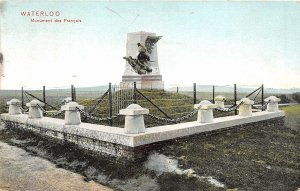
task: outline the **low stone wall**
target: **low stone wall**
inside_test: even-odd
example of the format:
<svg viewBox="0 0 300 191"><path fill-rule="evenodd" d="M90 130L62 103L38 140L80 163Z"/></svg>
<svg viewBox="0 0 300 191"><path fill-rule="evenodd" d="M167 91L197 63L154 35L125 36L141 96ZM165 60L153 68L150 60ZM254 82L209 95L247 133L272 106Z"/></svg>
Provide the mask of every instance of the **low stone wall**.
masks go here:
<svg viewBox="0 0 300 191"><path fill-rule="evenodd" d="M65 125L64 120L46 117L35 119L31 119L25 114L14 115L6 114L1 114L1 120L6 124L8 128L25 130L39 135L44 136L58 140L67 141L76 145L82 148L96 152L132 160L143 157L145 153L168 142L168 141L202 133L211 133L230 128L246 128L254 125L258 127L275 123L279 123L284 115L283 111L271 112L265 112L256 112L251 116L244 117L242 116L233 116L217 118L211 123L206 123L192 122L170 125L147 128L144 133L134 134L126 134L123 128L113 127L86 123L82 123L78 125Z"/></svg>
<svg viewBox="0 0 300 191"><path fill-rule="evenodd" d="M70 125L64 125L64 120L45 117L40 119L29 119L27 115L23 114L19 115L11 115L1 114L1 120L6 124L7 128L22 130L34 133L40 136L44 136L55 139L69 142L79 146L79 147L99 153L110 155L118 157L132 158L132 154L130 147L123 145L119 143L113 142L114 140L109 141L109 134L104 140L105 133L94 132L93 130L80 128L80 126ZM93 124L84 124L83 122L82 126L94 126ZM112 127L106 126L106 128L115 128L117 127ZM98 137L100 133L103 138ZM121 127L117 129L122 130ZM100 125L95 125L96 126Z"/></svg>

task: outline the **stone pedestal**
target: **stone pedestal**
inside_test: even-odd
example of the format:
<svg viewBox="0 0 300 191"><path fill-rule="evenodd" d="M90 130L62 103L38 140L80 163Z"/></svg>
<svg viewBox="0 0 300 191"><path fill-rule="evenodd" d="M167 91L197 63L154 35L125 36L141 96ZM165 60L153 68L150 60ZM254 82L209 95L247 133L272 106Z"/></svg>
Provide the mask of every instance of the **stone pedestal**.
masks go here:
<svg viewBox="0 0 300 191"><path fill-rule="evenodd" d="M74 102L70 102L65 105L61 106L61 110L64 111L65 111L65 125L77 125L81 124L81 119L80 112L77 110L80 109L80 110L84 109L84 106L77 104L79 103Z"/></svg>
<svg viewBox="0 0 300 191"><path fill-rule="evenodd" d="M20 101L17 99L13 99L7 102L7 103L9 106L9 112L7 112L11 115L13 115L22 114L21 107L21 101Z"/></svg>
<svg viewBox="0 0 300 191"><path fill-rule="evenodd" d="M274 96L271 96L269 97L264 100L265 102L269 102L267 105L267 111L270 112L275 112L279 110L278 106L278 102L282 101L281 100L281 99Z"/></svg>
<svg viewBox="0 0 300 191"><path fill-rule="evenodd" d="M33 100L25 105L28 107L29 107L29 118L41 118L43 117L43 113L40 107L44 106L44 103L41 102L37 100Z"/></svg>
<svg viewBox="0 0 300 191"><path fill-rule="evenodd" d="M254 103L254 101L253 101L248 98L242 98L241 100L236 102L237 105L242 104L239 107L239 116L252 116L252 106Z"/></svg>
<svg viewBox="0 0 300 191"><path fill-rule="evenodd" d="M225 97L221 95L219 95L215 97L215 103L217 107L217 108L221 108L224 109L225 107L224 103L225 101Z"/></svg>
<svg viewBox="0 0 300 191"><path fill-rule="evenodd" d="M127 134L133 134L144 133L145 131L144 117L142 116L149 113L149 110L147 109L142 108L140 105L136 104L131 104L125 109L120 110L120 114L123 115L125 115L125 123L124 132Z"/></svg>
<svg viewBox="0 0 300 191"><path fill-rule="evenodd" d="M194 108L199 110L198 111L197 121L201 123L212 123L213 121L213 109L217 107L216 104L212 104L211 102L207 100L204 100L199 103L200 104L196 104L195 103Z"/></svg>
<svg viewBox="0 0 300 191"><path fill-rule="evenodd" d="M140 74L142 75L137 74L127 62L126 63L125 71L123 76L122 77L122 81L120 84L121 87L131 85L135 82L136 82L138 90L139 89L164 89L164 83L162 80L162 76L160 73L158 62L157 47L157 45L154 45L154 47L150 55L150 59L149 66L152 70L152 72L147 74ZM148 32L140 31L141 32L136 32L128 33L127 36L126 53L126 57L132 56L130 57L135 58L136 58L138 54L138 48L137 43L141 43L144 47L145 45L145 40L146 40L148 36L157 36L155 35L157 34Z"/></svg>

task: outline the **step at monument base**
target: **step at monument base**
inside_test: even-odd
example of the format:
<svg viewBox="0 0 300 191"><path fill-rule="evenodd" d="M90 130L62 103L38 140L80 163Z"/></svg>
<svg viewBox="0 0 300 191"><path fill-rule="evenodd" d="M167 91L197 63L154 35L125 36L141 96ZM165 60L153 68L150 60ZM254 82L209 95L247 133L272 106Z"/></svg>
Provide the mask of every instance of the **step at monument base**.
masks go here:
<svg viewBox="0 0 300 191"><path fill-rule="evenodd" d="M164 83L162 80L162 75L139 75L133 76L135 75L129 76L124 76L126 75L122 76L122 81L120 84L121 88L123 86L127 87L125 86L133 85L134 82L136 82L136 85L138 89L150 89L163 90L164 88Z"/></svg>

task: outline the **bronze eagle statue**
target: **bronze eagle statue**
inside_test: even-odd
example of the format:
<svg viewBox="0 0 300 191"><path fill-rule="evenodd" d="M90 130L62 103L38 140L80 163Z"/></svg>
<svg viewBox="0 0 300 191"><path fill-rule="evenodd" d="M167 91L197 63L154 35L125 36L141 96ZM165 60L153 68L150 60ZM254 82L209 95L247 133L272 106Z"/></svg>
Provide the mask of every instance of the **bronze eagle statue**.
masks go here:
<svg viewBox="0 0 300 191"><path fill-rule="evenodd" d="M153 72L149 65L151 64L148 62L152 62L150 59L150 55L155 45L162 37L163 36L147 36L147 37L144 44L146 45L144 47L141 43L137 43L138 49L138 53L137 58L132 58L131 56L127 57L123 57L127 62L127 63L131 65L132 69L138 74L145 74Z"/></svg>

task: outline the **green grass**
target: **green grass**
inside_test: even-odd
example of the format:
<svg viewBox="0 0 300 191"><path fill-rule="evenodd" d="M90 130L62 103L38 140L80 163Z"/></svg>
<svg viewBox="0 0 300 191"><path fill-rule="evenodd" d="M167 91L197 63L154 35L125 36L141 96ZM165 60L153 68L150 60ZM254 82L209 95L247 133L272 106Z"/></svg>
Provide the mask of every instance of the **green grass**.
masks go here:
<svg viewBox="0 0 300 191"><path fill-rule="evenodd" d="M300 118L300 105L293 105L291 106L286 106L281 108L284 112L285 110L285 114L288 116L293 116L298 115Z"/></svg>
<svg viewBox="0 0 300 191"><path fill-rule="evenodd" d="M169 115L170 117L175 118L185 115L193 110L193 98L187 95L179 94L170 92L155 90L141 90L142 93L163 111ZM125 109L128 105L133 104L132 95L128 94L127 95L122 92L116 92L112 93L113 101L113 116L118 114L120 109ZM153 114L157 116L166 118L162 112L161 112L153 105L145 99L137 92L137 103L143 107L149 109L151 114ZM106 96L100 104L98 104L93 113L93 115L102 117L103 118L108 116L109 107L108 100L108 96ZM90 110L97 101L96 99L77 98L78 103L85 106L86 111L91 111ZM145 116L145 123L147 127L168 124L164 122L155 121L151 118ZM124 117L120 116L116 119L114 119L113 125L121 127L124 126ZM88 119L87 122L94 123L99 123L99 122ZM121 100L116 103L115 98L120 98L121 96ZM108 122L104 121L99 124L105 124ZM197 100L198 103L201 100ZM191 120L195 120L194 118Z"/></svg>
<svg viewBox="0 0 300 191"><path fill-rule="evenodd" d="M294 105L292 106L286 106L281 108L285 113L285 125L290 128L297 131L300 131L300 105Z"/></svg>
<svg viewBox="0 0 300 191"><path fill-rule="evenodd" d="M173 119L179 118L188 114L194 110L194 105L193 94L190 95L173 92L157 90L140 90L140 92L153 102L156 105L165 113ZM122 100L117 103L115 101L115 97L120 97L120 92L117 91L112 93L113 101L113 116L118 114L120 109L126 108L129 105L133 103L132 98L130 95L126 98L122 97L126 100ZM146 100L143 96L137 93L137 103L143 107L149 109L150 113L156 116L163 118L168 118L152 104ZM95 109L93 113L94 116L99 116L103 118L108 116L109 107L108 100L108 95L103 100ZM155 120L149 116L145 116L145 121L146 127L150 127L170 124L170 122L167 122ZM82 97L78 97L77 101L81 104L85 106L86 112L98 101L95 99L89 99ZM113 125L114 126L124 127L124 116L118 116L118 118L114 118ZM222 112L214 111L214 117L222 117L232 115L234 115L234 112ZM203 92L197 92L197 96L196 103L199 103L203 98L207 94ZM86 122L106 125L107 121L100 122L87 119ZM195 115L185 120L181 122L195 121L197 116ZM230 105L234 103L233 99L228 98L224 104ZM115 104L119 104L120 106L116 108ZM198 95L202 95L201 98ZM206 99L210 99L207 96Z"/></svg>

